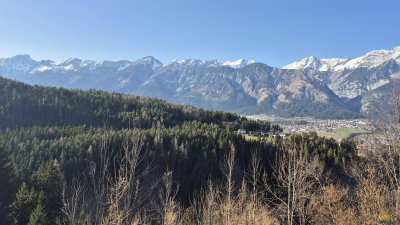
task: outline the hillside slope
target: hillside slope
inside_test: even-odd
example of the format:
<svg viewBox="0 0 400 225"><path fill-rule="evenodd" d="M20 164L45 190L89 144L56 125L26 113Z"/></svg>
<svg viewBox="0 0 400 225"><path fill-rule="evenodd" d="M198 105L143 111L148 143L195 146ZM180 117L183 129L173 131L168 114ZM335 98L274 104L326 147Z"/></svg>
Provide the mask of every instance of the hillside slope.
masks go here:
<svg viewBox="0 0 400 225"><path fill-rule="evenodd" d="M107 126L118 128L128 127L149 128L156 126L161 127L168 127L178 125L184 122L197 120L203 122L221 124L224 122L231 122L245 119L230 113L207 111L189 106L184 106L172 104L162 100L97 91L90 91L70 90L29 85L0 77L0 127L18 126L47 125L85 125L98 127Z"/></svg>

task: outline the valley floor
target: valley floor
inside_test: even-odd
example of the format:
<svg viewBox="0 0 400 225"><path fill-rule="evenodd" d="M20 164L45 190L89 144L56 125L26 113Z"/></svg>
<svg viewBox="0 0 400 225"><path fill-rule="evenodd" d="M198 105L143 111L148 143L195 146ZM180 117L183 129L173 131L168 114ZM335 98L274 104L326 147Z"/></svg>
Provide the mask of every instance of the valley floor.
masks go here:
<svg viewBox="0 0 400 225"><path fill-rule="evenodd" d="M258 120L266 120L278 124L283 128L285 133L298 133L314 131L318 133L319 136L323 136L337 140L349 138L355 138L359 134L364 134L369 133L373 130L373 126L370 120L364 119L339 120L331 119L329 120L315 119L307 117L302 117L286 118L268 115L252 115L246 117Z"/></svg>

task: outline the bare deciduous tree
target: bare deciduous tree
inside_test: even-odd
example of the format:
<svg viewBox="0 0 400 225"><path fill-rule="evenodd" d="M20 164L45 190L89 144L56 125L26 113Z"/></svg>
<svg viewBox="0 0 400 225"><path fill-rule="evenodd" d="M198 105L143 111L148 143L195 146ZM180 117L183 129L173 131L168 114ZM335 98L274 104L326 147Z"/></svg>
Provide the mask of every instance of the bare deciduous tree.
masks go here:
<svg viewBox="0 0 400 225"><path fill-rule="evenodd" d="M251 197L252 211L251 216L253 223L254 224L256 220L255 216L256 212L255 212L257 207L260 203L259 199L258 198L260 193L258 192L258 188L260 184L261 180L262 167L261 166L261 159L260 155L255 152L251 155L250 167L246 173L247 177L248 180L251 185L252 190Z"/></svg>
<svg viewBox="0 0 400 225"><path fill-rule="evenodd" d="M84 224L114 224L118 225L133 224L145 224L149 222L140 207L149 197L155 186L155 184L145 188L141 188L140 180L151 170L150 166L143 161L147 153L143 149L140 139L134 131L124 141L121 150L116 154L110 149L111 133L105 133L102 137L97 154L99 165L90 160L89 169L89 176L85 179L88 183L76 183L69 189L64 188L63 195L63 201L64 205L62 209L66 221L70 221L72 225L72 221L79 221ZM96 150L91 146L88 151L91 159ZM80 210L80 214L76 212Z"/></svg>
<svg viewBox="0 0 400 225"><path fill-rule="evenodd" d="M180 223L181 215L180 211L181 211L179 204L177 203L175 199L177 194L178 189L173 187L172 172L167 170L164 174L162 178L162 187L160 190L159 194L160 204L158 208L158 212L160 217L159 222L159 224L166 225L173 225L178 224Z"/></svg>
<svg viewBox="0 0 400 225"><path fill-rule="evenodd" d="M227 225L231 224L231 220L232 206L233 196L235 188L235 183L233 179L234 168L235 164L235 153L236 155L235 149L233 145L231 145L229 153L226 156L226 158L221 166L221 169L225 177L226 185L226 192L225 217L225 224Z"/></svg>
<svg viewBox="0 0 400 225"><path fill-rule="evenodd" d="M289 225L298 224L305 224L309 221L309 217L311 213L311 209L309 205L309 201L313 196L316 190L321 184L321 178L323 169L321 165L317 160L313 160L306 156L304 149L293 140L288 144L284 145L284 147L277 152L275 160L272 165L274 178L271 185L267 185L266 189L272 196L270 203L276 206L281 215L283 220Z"/></svg>
<svg viewBox="0 0 400 225"><path fill-rule="evenodd" d="M60 222L63 224L77 224L81 221L84 221L89 219L85 213L87 210L87 204L85 200L85 195L86 189L83 184L77 181L78 180L73 180L71 187L67 188L65 181L62 189L62 196L63 206L61 210L64 215L64 219Z"/></svg>

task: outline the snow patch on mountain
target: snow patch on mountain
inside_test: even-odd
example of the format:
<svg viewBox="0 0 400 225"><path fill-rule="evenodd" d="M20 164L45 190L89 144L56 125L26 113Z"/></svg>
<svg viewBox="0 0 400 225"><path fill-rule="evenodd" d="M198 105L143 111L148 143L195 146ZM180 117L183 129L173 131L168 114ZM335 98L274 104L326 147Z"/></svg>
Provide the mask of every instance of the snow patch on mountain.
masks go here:
<svg viewBox="0 0 400 225"><path fill-rule="evenodd" d="M367 86L367 90L370 91L370 90L374 90L384 85L389 83L391 81L387 79L383 79L381 80L380 80L374 83L372 83Z"/></svg>
<svg viewBox="0 0 400 225"><path fill-rule="evenodd" d="M117 71L121 71L129 67L131 63L127 63L123 65L118 67Z"/></svg>
<svg viewBox="0 0 400 225"><path fill-rule="evenodd" d="M400 73L396 73L391 75L391 79L400 79Z"/></svg>
<svg viewBox="0 0 400 225"><path fill-rule="evenodd" d="M164 66L168 66L171 64L188 65L193 66L197 65L198 66L203 66L212 67L221 66L225 66L237 69L254 63L257 62L253 60L237 59L239 60L229 61L220 61L215 59L209 60L201 60L193 59L179 60L175 59L169 64Z"/></svg>
<svg viewBox="0 0 400 225"><path fill-rule="evenodd" d="M76 71L74 67L75 66L71 64L63 67L65 71Z"/></svg>
<svg viewBox="0 0 400 225"><path fill-rule="evenodd" d="M51 70L52 68L48 66L40 66L36 68L31 71L30 73L39 72L45 72Z"/></svg>
<svg viewBox="0 0 400 225"><path fill-rule="evenodd" d="M129 77L128 79L123 79L119 78L117 82L119 87L122 87L127 85L127 83L128 85L130 81Z"/></svg>

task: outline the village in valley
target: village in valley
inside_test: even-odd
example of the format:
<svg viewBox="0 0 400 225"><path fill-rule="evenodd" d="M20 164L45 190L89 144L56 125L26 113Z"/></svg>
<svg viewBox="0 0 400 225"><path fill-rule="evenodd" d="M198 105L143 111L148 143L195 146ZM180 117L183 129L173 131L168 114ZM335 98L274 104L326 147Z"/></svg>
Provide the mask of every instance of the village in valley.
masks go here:
<svg viewBox="0 0 400 225"><path fill-rule="evenodd" d="M338 141L342 139L360 139L360 143L374 128L373 123L366 119L358 119L340 120L330 119L324 120L305 117L287 118L273 116L267 115L256 115L254 116L246 116L249 118L257 120L264 120L269 121L274 124L278 124L283 129L282 132L272 132L274 131L267 132L238 130L238 133L257 136L279 136L284 137L290 134L295 133L301 133L314 131L320 136L324 136L328 138L333 138Z"/></svg>
<svg viewBox="0 0 400 225"><path fill-rule="evenodd" d="M277 136L284 137L289 134L279 131L278 129L277 131L273 130L269 131L261 130L248 130L241 128L242 129L238 129L237 132L239 134L252 136L256 136L275 137Z"/></svg>

